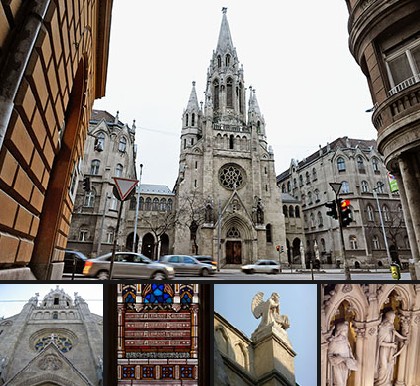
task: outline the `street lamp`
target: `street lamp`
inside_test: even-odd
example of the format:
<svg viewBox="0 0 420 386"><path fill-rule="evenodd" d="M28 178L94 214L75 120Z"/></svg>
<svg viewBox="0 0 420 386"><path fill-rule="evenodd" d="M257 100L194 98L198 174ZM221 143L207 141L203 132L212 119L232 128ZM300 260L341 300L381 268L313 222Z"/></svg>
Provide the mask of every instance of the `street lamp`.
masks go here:
<svg viewBox="0 0 420 386"><path fill-rule="evenodd" d="M141 181L143 164L140 164L139 182L137 195L136 208L134 226L134 230L133 241L132 252L136 252L136 247L137 233L138 223L139 207L140 199Z"/></svg>
<svg viewBox="0 0 420 386"><path fill-rule="evenodd" d="M341 245L342 254L344 262L344 271L346 280L351 280L351 278L349 266L346 257L345 245L344 240L342 225L342 215L341 208L337 207L337 212L338 216L339 226ZM335 200L336 206L338 203L338 196L342 186L342 183L331 183L329 184L333 190L335 194Z"/></svg>

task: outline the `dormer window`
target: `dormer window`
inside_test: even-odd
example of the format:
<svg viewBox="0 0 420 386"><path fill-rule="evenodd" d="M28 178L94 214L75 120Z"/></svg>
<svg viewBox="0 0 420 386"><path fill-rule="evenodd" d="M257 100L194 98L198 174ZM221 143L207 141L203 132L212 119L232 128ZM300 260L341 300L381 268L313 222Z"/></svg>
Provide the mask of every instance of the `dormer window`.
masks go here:
<svg viewBox="0 0 420 386"><path fill-rule="evenodd" d="M60 298L56 297L54 299L54 305L59 305L59 299Z"/></svg>

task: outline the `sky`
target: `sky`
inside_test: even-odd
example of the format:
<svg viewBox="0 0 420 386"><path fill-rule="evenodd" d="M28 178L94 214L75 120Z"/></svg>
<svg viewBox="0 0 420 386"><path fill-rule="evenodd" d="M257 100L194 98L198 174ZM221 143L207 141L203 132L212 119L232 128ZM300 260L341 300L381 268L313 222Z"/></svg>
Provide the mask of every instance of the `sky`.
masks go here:
<svg viewBox="0 0 420 386"><path fill-rule="evenodd" d="M178 173L182 113L187 104L194 80L196 84L198 100L203 100L206 83L206 76L212 54L216 47L222 18L222 7L228 7L227 16L233 42L244 71L245 86L255 89L260 109L265 119L268 144L273 147L277 175L289 168L292 158L301 160L342 135L360 139L376 139L376 131L371 122L371 113L364 112L373 105L365 78L348 49L347 8L344 0L324 0L320 2L309 0L282 2L275 0L252 1L248 0L177 1L165 0L152 1L124 0L113 3L106 96L96 101L93 108L107 111L114 115L119 111L119 119L130 126L135 118L137 127L136 140L138 148L137 166L143 164L142 183L166 185L173 189Z"/></svg>
<svg viewBox="0 0 420 386"><path fill-rule="evenodd" d="M0 284L0 317L4 317L6 318L20 313L23 307L31 297L35 296L35 293L39 293L38 301L40 301L49 293L51 289L56 289L57 285L55 284ZM103 286L95 284L73 284L69 285L60 283L59 288L61 288L74 299L74 292L78 292L78 295L82 297L87 303L91 312L103 316Z"/></svg>
<svg viewBox="0 0 420 386"><path fill-rule="evenodd" d="M225 318L234 326L250 337L254 330L258 327L260 320L255 319L251 311L251 304L253 296L260 291L264 293L264 300L268 299L273 292L278 292L280 299L280 314L289 316L290 327L287 331L289 339L294 350L297 354L295 358L295 374L297 383L301 386L312 386L316 384L317 374L317 290L316 285L290 284L265 285L257 284L232 284L224 285L214 284L214 309Z"/></svg>

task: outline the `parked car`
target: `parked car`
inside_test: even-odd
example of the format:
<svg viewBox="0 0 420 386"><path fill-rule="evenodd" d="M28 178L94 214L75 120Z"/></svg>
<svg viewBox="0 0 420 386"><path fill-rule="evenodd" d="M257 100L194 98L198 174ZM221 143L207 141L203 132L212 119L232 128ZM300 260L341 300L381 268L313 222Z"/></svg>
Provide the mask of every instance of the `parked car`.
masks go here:
<svg viewBox="0 0 420 386"><path fill-rule="evenodd" d="M174 269L171 267L151 260L142 254L129 252L116 252L115 255L112 276L112 278L132 278L136 279L141 278L152 279L156 280L171 279L174 277ZM109 272L112 253L109 253L86 261L83 272L84 275L90 277L96 277L103 280L109 279Z"/></svg>
<svg viewBox="0 0 420 386"><path fill-rule="evenodd" d="M207 276L216 272L216 267L212 265L207 263L203 263L191 256L185 255L165 255L160 257L160 262L164 264L168 265L174 268L177 275L180 274Z"/></svg>
<svg viewBox="0 0 420 386"><path fill-rule="evenodd" d="M203 263L211 264L217 267L217 263L213 258L212 256L208 256L194 255L193 257L197 260Z"/></svg>
<svg viewBox="0 0 420 386"><path fill-rule="evenodd" d="M242 271L247 274L260 273L273 273L273 274L281 272L281 266L276 261L272 260L257 260L254 264L250 264L242 266Z"/></svg>
<svg viewBox="0 0 420 386"><path fill-rule="evenodd" d="M82 274L87 257L81 252L72 250L65 250L64 263L64 268L63 272L66 273L75 273Z"/></svg>

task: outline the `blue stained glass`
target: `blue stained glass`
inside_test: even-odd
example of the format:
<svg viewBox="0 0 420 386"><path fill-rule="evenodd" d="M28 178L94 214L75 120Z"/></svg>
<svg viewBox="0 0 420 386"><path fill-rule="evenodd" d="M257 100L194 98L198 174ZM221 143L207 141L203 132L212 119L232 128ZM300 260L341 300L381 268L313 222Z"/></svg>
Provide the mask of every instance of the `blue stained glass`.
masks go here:
<svg viewBox="0 0 420 386"><path fill-rule="evenodd" d="M153 304L158 303L172 303L173 301L172 296L167 292L167 289L164 284L152 284L151 287L151 292L147 293L145 297L144 298L144 302Z"/></svg>

